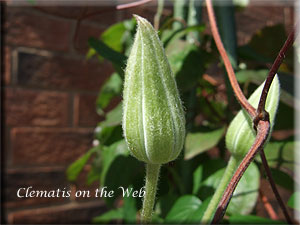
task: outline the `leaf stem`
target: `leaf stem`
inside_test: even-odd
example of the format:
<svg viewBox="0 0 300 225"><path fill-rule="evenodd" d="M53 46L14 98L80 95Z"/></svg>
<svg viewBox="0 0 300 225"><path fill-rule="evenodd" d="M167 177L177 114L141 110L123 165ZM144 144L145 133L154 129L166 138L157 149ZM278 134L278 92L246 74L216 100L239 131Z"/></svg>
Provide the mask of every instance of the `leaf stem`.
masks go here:
<svg viewBox="0 0 300 225"><path fill-rule="evenodd" d="M271 171L268 165L266 157L264 151L260 151L260 154L263 165L269 181L269 183L271 187L279 205L283 212L287 222L290 224L293 224L293 222L290 217L283 201L279 193L275 183L273 179Z"/></svg>
<svg viewBox="0 0 300 225"><path fill-rule="evenodd" d="M154 207L155 199L157 188L157 184L160 170L161 164L146 164L146 175L145 192L145 196L143 201L143 205L141 219L141 223L144 224L151 223L152 219L153 207Z"/></svg>
<svg viewBox="0 0 300 225"><path fill-rule="evenodd" d="M236 169L238 162L238 161L235 157L231 156L223 176L211 200L202 218L201 224L206 224L210 222L214 213L215 213L216 209L221 198L230 180Z"/></svg>
<svg viewBox="0 0 300 225"><path fill-rule="evenodd" d="M253 160L258 151L263 151L263 147L267 139L270 129L270 125L269 121L265 121L261 120L258 122L257 131L257 135L254 143L251 147L249 151L243 159L234 174L223 195L213 219L212 224L218 224L222 218L225 213L226 210L234 191L239 181L250 164Z"/></svg>
<svg viewBox="0 0 300 225"><path fill-rule="evenodd" d="M164 6L164 0L158 0L157 12L156 13L154 17L154 28L157 30L159 30L160 20L163 10Z"/></svg>

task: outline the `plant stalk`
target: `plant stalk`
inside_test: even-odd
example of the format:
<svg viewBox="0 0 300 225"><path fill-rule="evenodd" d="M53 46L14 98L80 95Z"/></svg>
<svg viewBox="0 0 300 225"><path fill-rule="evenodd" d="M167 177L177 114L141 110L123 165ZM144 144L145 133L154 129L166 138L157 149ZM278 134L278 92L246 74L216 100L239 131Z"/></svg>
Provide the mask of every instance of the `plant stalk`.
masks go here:
<svg viewBox="0 0 300 225"><path fill-rule="evenodd" d="M265 121L261 120L258 122L257 131L257 135L255 141L248 152L239 165L229 183L219 203L213 219L212 224L218 224L223 217L225 213L234 191L244 173L250 164L253 160L258 151L263 150L263 147L266 141L270 131L270 125L269 121Z"/></svg>
<svg viewBox="0 0 300 225"><path fill-rule="evenodd" d="M238 101L241 105L247 112L252 119L256 116L256 111L254 107L250 104L244 95L236 79L236 77L232 66L229 58L221 40L217 26L214 12L211 0L206 0L207 9L208 13L209 20L211 27L212 34L219 52L223 60L228 76L230 83Z"/></svg>
<svg viewBox="0 0 300 225"><path fill-rule="evenodd" d="M154 17L154 28L157 30L159 30L160 20L163 10L164 6L164 0L158 0L157 12L156 13Z"/></svg>
<svg viewBox="0 0 300 225"><path fill-rule="evenodd" d="M152 219L153 208L154 206L157 188L157 184L160 170L161 164L147 164L146 167L146 177L145 190L145 194L143 202L143 206L142 210L141 221L142 224L146 224L151 223Z"/></svg>
<svg viewBox="0 0 300 225"><path fill-rule="evenodd" d="M213 216L217 208L219 202L225 190L237 167L238 161L235 157L231 156L223 176L211 200L202 218L201 224L208 224L212 220L212 216Z"/></svg>

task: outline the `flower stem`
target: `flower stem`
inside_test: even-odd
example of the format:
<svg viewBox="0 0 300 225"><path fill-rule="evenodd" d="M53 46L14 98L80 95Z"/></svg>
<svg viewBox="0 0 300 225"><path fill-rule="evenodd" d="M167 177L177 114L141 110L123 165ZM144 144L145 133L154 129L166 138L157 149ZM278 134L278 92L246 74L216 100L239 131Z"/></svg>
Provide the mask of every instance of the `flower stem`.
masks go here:
<svg viewBox="0 0 300 225"><path fill-rule="evenodd" d="M154 206L158 180L161 164L146 164L146 175L145 192L145 196L143 201L143 205L141 219L141 223L144 224L151 223L152 217L153 208Z"/></svg>
<svg viewBox="0 0 300 225"><path fill-rule="evenodd" d="M211 220L213 215L214 214L220 200L230 180L234 173L237 166L238 161L237 160L235 157L231 156L223 176L211 200L202 218L201 224L205 224L210 223Z"/></svg>

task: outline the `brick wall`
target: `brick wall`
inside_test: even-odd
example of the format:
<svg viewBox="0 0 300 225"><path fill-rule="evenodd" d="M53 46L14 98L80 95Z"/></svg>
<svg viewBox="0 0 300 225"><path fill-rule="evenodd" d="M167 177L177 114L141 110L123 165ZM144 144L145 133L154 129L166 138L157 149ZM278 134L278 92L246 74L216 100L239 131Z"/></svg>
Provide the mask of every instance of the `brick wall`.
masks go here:
<svg viewBox="0 0 300 225"><path fill-rule="evenodd" d="M110 25L119 20L130 17L132 12L153 17L153 8L142 7L121 11L114 11L113 6L81 7L62 6L52 7L28 7L5 6L4 40L4 61L5 69L2 77L4 98L3 106L4 118L3 134L5 171L3 177L3 192L5 197L2 203L5 210L3 217L7 223L88 223L92 217L98 215L106 209L101 200L82 201L73 197L67 198L16 198L17 188L32 186L37 190L48 190L86 188L82 181L72 184L67 181L65 175L66 167L91 147L93 135L93 130L97 123L103 119L95 113L95 100L99 89L113 70L108 61L101 64L95 59L89 60L85 59L88 38L92 36L97 37ZM251 8L239 14L238 27L239 43L244 43L249 40L249 35L269 23L285 22L290 15L286 15L286 9L276 7L271 10L261 12L262 8ZM76 41L73 41L77 19L85 9L96 12L101 11L98 15L89 18L82 22ZM246 29L247 17L251 18L253 22L249 24L250 28Z"/></svg>

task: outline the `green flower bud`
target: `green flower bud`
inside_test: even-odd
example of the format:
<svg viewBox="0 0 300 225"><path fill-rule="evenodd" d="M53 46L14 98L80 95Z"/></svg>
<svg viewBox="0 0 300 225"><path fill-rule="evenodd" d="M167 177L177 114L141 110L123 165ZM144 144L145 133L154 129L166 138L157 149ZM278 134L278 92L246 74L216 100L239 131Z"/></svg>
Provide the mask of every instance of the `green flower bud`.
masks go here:
<svg viewBox="0 0 300 225"><path fill-rule="evenodd" d="M239 159L243 158L249 150L254 142L255 141L256 133L253 128L252 120L244 110L240 110L238 114L235 117L230 124L226 134L226 146L233 156ZM271 125L270 133L272 132L272 128L274 124L275 116L277 111L280 95L280 86L278 76L276 75L271 85L267 98L265 108L267 112L269 112L270 125ZM264 85L264 83L260 85L250 97L248 101L256 108L257 108L262 90Z"/></svg>
<svg viewBox="0 0 300 225"><path fill-rule="evenodd" d="M184 112L177 88L175 80L161 43L156 32L150 23L145 19L139 16L135 16L137 20L137 30L125 72L125 80L123 96L123 120L122 122L125 139L132 155L138 159L147 163L156 164L164 164L177 158L183 146L185 137L185 123Z"/></svg>

